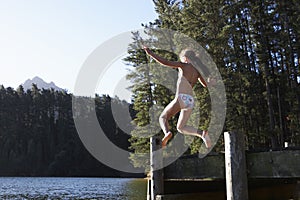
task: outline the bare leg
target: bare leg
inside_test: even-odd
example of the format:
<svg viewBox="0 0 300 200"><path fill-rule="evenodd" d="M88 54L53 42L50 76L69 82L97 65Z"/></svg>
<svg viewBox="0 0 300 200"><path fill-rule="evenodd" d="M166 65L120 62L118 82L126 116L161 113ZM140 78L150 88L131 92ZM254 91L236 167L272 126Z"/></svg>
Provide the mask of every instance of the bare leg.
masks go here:
<svg viewBox="0 0 300 200"><path fill-rule="evenodd" d="M192 112L192 109L183 109L185 110L181 110L177 125L177 130L181 133L188 135L200 137L204 142L207 148L210 148L211 146L211 141L207 131L201 131L191 126L186 125L187 122Z"/></svg>
<svg viewBox="0 0 300 200"><path fill-rule="evenodd" d="M166 134L165 135L162 140L162 147L165 147L166 146L168 142L172 137L173 136L171 132L170 131Z"/></svg>
<svg viewBox="0 0 300 200"><path fill-rule="evenodd" d="M180 105L176 97L174 100L170 102L166 108L164 110L160 116L159 121L161 128L163 131L165 135L163 139L162 140L162 145L163 147L166 146L167 143L170 138L171 140L172 134L169 129L169 125L168 120L173 116L180 111Z"/></svg>
<svg viewBox="0 0 300 200"><path fill-rule="evenodd" d="M198 133L198 130L193 127L189 126L186 125L188 120L189 120L190 116L192 112L192 109L183 109L185 110L181 110L178 120L177 125L177 130L181 133L188 135L197 136L202 135Z"/></svg>

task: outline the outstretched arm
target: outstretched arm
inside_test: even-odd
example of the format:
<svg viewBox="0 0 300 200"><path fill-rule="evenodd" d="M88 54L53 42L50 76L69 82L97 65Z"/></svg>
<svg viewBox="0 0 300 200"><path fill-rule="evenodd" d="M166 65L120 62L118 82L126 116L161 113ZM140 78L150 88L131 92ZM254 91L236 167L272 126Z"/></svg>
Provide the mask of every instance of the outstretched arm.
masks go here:
<svg viewBox="0 0 300 200"><path fill-rule="evenodd" d="M174 61L170 61L155 54L147 47L144 47L145 52L155 60L159 63L166 66L174 68L177 68L182 67L183 63Z"/></svg>

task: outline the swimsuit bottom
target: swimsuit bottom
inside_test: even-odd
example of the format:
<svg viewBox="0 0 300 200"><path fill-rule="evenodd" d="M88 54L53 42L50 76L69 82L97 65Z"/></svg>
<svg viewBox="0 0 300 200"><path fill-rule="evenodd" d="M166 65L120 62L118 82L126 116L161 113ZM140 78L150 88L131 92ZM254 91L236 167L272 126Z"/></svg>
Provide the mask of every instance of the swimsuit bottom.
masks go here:
<svg viewBox="0 0 300 200"><path fill-rule="evenodd" d="M194 99L193 96L192 96L188 94L184 94L180 93L178 94L179 104L180 102L181 109L193 109L195 101L194 103Z"/></svg>

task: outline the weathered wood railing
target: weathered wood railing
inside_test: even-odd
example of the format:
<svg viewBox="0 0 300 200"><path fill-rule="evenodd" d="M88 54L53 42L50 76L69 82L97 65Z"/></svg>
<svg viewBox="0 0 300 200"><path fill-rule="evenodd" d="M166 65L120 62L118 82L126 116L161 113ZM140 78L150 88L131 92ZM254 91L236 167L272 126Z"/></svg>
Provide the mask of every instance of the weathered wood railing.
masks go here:
<svg viewBox="0 0 300 200"><path fill-rule="evenodd" d="M211 154L201 159L196 156L181 157L169 166L165 167L163 171L152 171L152 187L148 187L151 189L152 193L148 195L148 199L154 200L161 199L167 199L164 189L163 183L177 182L182 182L206 180L214 180L216 184L220 184L220 180L225 180L226 184L226 192L227 200L231 199L238 200L248 200L248 180L261 179L261 180L272 179L283 179L300 180L300 150L293 150L275 151L251 153L245 153L243 135L238 133L228 132L224 133L225 145L225 154ZM159 144L158 140L156 140L156 149ZM156 159L154 154L152 161Z"/></svg>

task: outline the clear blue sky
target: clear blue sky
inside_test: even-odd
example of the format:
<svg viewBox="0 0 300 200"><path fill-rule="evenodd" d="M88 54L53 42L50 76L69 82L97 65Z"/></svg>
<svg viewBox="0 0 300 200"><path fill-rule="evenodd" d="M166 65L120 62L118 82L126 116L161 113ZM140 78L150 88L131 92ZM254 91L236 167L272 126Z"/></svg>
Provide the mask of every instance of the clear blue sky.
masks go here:
<svg viewBox="0 0 300 200"><path fill-rule="evenodd" d="M0 83L7 87L11 87L15 88L27 79L35 76L39 76L47 82L53 81L57 85L72 92L76 78L81 66L90 53L102 43L110 38L123 32L141 28L141 23L145 23L153 21L157 18L152 0L46 0L2 0L0 4ZM120 61L118 65L114 67L119 68L120 77L125 74L125 68ZM108 93L113 92L111 88L102 88L102 93Z"/></svg>

